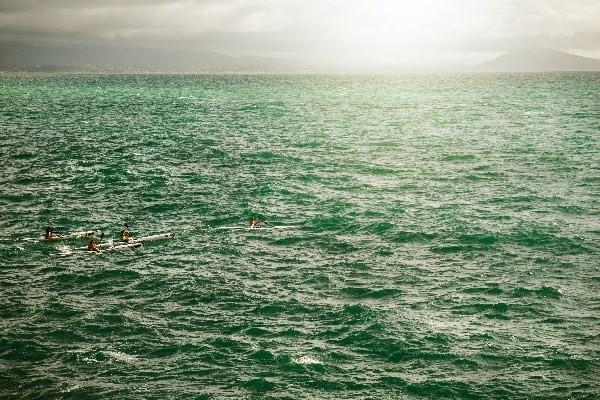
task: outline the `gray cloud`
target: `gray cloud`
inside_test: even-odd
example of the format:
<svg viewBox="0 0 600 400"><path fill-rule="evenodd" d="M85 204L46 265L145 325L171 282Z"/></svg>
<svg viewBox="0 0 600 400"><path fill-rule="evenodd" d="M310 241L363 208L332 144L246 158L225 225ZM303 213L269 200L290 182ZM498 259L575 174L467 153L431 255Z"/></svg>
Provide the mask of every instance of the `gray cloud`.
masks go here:
<svg viewBox="0 0 600 400"><path fill-rule="evenodd" d="M57 45L75 44L154 47L165 49L210 50L232 55L262 55L354 63L367 62L381 63L436 62L441 59L459 62L470 58L465 54L486 54L528 46L577 50L600 51L600 2L585 0L567 2L560 0L491 0L484 2L473 0L425 0L417 3L391 0L362 1L352 0L305 1L299 0L218 0L201 1L187 0L119 1L115 0L89 1L67 0L4 0L0 5L0 41L21 41L34 44Z"/></svg>

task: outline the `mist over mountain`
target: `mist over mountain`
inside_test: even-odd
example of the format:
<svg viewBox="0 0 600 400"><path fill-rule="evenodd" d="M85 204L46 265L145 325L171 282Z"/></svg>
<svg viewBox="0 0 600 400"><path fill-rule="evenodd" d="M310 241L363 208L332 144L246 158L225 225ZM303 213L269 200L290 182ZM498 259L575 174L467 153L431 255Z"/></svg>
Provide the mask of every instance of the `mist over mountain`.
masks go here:
<svg viewBox="0 0 600 400"><path fill-rule="evenodd" d="M591 58L584 57L550 49L524 49L510 52L500 56L495 59L477 66L474 70L484 72L539 72L562 71L600 71L600 60Z"/></svg>
<svg viewBox="0 0 600 400"><path fill-rule="evenodd" d="M174 73L185 72L384 73L434 73L470 71L523 71L598 70L596 62L545 51L512 51L518 49L558 49L590 57L600 57L600 2L589 0L521 0L517 1L429 0L425 2L344 0L311 1L295 0L150 0L117 1L113 0L0 0L0 68L6 70L68 70L125 72L140 71ZM510 52L496 60L484 63L504 52Z"/></svg>
<svg viewBox="0 0 600 400"><path fill-rule="evenodd" d="M526 72L573 71L600 71L600 60L547 49L532 49L512 51L474 67L463 66L455 64L427 66L394 64L368 63L341 65L323 63L313 60L305 60L247 56L233 57L213 51L173 49L160 49L145 47L106 45L82 45L40 46L15 42L0 42L0 70L56 72L123 73L188 73L211 72L264 72L268 73L329 72L403 73L416 72L434 73L439 72Z"/></svg>
<svg viewBox="0 0 600 400"><path fill-rule="evenodd" d="M35 66L44 70L56 71L60 70L71 71L84 70L118 72L136 71L155 72L247 71L260 71L265 70L276 71L286 67L283 61L257 57L231 57L217 52L170 49L159 49L135 47L125 47L102 45L87 46L81 45L59 46L37 46L21 43L0 43L0 66L5 68L9 66L23 68Z"/></svg>

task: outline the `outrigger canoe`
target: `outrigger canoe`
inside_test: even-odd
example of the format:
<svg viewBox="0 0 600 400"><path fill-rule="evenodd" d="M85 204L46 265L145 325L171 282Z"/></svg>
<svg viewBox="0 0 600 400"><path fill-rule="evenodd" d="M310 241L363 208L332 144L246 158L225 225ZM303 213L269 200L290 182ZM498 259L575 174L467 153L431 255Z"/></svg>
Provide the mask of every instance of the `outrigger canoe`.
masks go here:
<svg viewBox="0 0 600 400"><path fill-rule="evenodd" d="M143 249L143 243L151 241L173 238L176 235L173 233L163 233L165 234L160 234L141 237L136 238L129 242L113 242L112 240L104 243L99 243L95 246L100 250L124 250L128 248L135 249L139 248L139 244ZM78 247L77 250L84 251L88 251L87 245L86 247Z"/></svg>

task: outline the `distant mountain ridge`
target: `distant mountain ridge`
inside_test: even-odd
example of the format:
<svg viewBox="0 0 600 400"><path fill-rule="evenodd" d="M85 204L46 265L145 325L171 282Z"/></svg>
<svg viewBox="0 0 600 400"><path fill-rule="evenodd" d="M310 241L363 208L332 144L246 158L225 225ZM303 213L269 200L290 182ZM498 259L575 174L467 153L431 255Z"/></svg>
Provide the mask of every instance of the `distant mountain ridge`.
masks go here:
<svg viewBox="0 0 600 400"><path fill-rule="evenodd" d="M554 50L534 49L513 51L474 67L441 65L433 67L405 67L398 65L386 65L367 64L363 66L334 66L296 59L281 59L265 57L233 57L213 51L201 51L177 49L159 49L106 44L102 45L82 45L42 46L13 42L0 42L0 71L98 73L164 73L233 72L265 73L345 72L395 73L402 72L539 72L558 71L600 71L600 60L575 55Z"/></svg>
<svg viewBox="0 0 600 400"><path fill-rule="evenodd" d="M477 71L488 72L539 72L562 71L600 71L600 60L549 49L522 49L524 50L513 51L506 54L502 55L495 59L480 65L475 68Z"/></svg>
<svg viewBox="0 0 600 400"><path fill-rule="evenodd" d="M116 72L141 71L152 72L241 71L259 71L265 69L276 69L284 67L283 63L267 58L255 57L243 57L237 58L210 51L193 51L174 49L156 49L136 47L98 45L90 46L81 45L59 46L37 46L23 43L5 42L0 44L0 68L9 69L65 71Z"/></svg>

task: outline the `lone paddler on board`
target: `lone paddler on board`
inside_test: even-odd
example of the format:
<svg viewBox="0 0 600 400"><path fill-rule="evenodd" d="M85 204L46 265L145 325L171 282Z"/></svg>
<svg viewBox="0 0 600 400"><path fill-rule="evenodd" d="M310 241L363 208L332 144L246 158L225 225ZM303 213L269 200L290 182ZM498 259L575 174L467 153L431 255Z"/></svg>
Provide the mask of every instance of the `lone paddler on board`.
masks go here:
<svg viewBox="0 0 600 400"><path fill-rule="evenodd" d="M48 240L52 240L53 238L54 228L50 226L47 226L45 232L45 239Z"/></svg>
<svg viewBox="0 0 600 400"><path fill-rule="evenodd" d="M251 217L249 220L249 227L252 229L259 228L263 225L267 225L269 224L265 221L260 221L256 218L255 217Z"/></svg>
<svg viewBox="0 0 600 400"><path fill-rule="evenodd" d="M134 239L130 232L128 228L128 224L127 223L123 226L125 227L120 231L120 241L129 243L133 241Z"/></svg>

